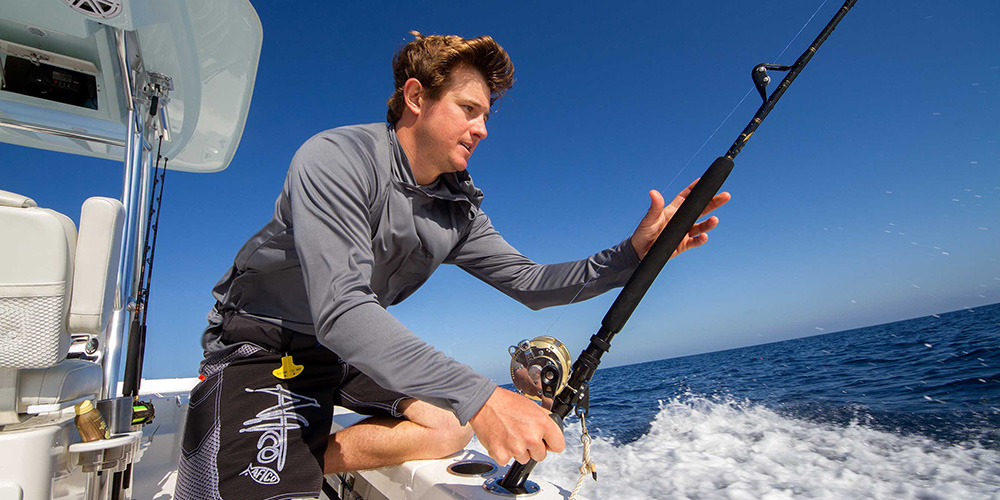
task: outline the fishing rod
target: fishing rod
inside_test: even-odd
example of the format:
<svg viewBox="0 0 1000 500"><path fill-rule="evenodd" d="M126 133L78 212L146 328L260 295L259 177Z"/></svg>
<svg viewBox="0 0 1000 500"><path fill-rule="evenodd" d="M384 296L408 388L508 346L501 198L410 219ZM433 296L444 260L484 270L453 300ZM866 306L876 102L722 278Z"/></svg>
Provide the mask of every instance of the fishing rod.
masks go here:
<svg viewBox="0 0 1000 500"><path fill-rule="evenodd" d="M165 158L161 171L160 166L162 137L157 150L157 160L152 173L154 182L150 192L156 199L150 199L147 215L147 224L145 232L142 266L140 270L137 297L132 321L130 327L127 359L122 388L122 395L131 398L130 426L149 424L155 416L155 409L151 401L143 401L139 399L139 391L142 375L147 325L147 317L153 265L167 162ZM133 475L132 462L124 470L113 473L111 498L115 500L123 498L122 492L130 488Z"/></svg>
<svg viewBox="0 0 1000 500"><path fill-rule="evenodd" d="M145 245L143 251L136 302L132 321L130 326L128 352L122 390L124 396L137 398L141 380L144 354L149 293L152 277L152 269L163 190L166 168L166 162L161 171L159 167L160 153L158 147L157 154L157 162L153 172L153 185L151 191L157 197L149 202L146 231L144 239Z"/></svg>
<svg viewBox="0 0 1000 500"><path fill-rule="evenodd" d="M604 318L598 332L590 338L590 343L573 364L568 383L552 400L551 416L561 428L563 420L575 406L579 417L585 417L589 401L589 382L597 368L604 353L608 352L611 340L623 327L657 276L685 236L720 189L734 167L734 160L768 114L811 58L858 0L847 0L812 43L792 65L760 64L754 67L751 74L755 85L764 102L724 156L718 157L705 172L676 212L623 288ZM527 480L536 463L534 459L525 464L514 462L501 480L491 479L484 484L485 489L502 494L524 494L538 491L538 485ZM549 382L558 379L553 363L547 363L539 374L542 387L553 387ZM766 88L770 81L768 71L788 71L778 87L768 97ZM533 348L526 340L520 349L512 347L512 360L519 352L526 353L530 362ZM533 352L550 352L542 349Z"/></svg>

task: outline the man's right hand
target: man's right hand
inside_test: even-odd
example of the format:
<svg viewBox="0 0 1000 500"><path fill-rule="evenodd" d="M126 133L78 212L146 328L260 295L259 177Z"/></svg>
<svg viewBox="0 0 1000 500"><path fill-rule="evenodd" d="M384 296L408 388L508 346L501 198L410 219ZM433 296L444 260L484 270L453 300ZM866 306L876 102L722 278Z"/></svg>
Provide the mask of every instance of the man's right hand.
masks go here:
<svg viewBox="0 0 1000 500"><path fill-rule="evenodd" d="M523 464L531 459L542 462L548 451L561 452L565 447L565 443L563 433L549 415L549 412L534 402L520 395L498 387L477 414L469 421L479 440L487 450L490 456L502 466L512 458Z"/></svg>

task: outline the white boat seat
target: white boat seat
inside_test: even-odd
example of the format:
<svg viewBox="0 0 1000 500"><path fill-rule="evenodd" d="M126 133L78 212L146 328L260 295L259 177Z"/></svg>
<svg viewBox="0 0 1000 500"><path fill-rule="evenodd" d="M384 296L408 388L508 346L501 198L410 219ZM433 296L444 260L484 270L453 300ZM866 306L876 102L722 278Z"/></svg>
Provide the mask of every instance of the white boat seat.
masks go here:
<svg viewBox="0 0 1000 500"><path fill-rule="evenodd" d="M0 206L20 207L22 208L37 207L36 203L33 199L11 192L0 190Z"/></svg>
<svg viewBox="0 0 1000 500"><path fill-rule="evenodd" d="M91 361L76 359L67 359L48 368L42 369L23 369L18 372L17 407L18 413L23 414L27 412L29 406L46 405L58 405L59 403L70 402L83 398L99 397L102 387L103 371L100 365Z"/></svg>
<svg viewBox="0 0 1000 500"><path fill-rule="evenodd" d="M100 394L104 373L99 365L90 361L66 359L71 332L99 336L105 331L113 307L124 212L121 202L108 198L92 197L83 204L79 237L72 221L58 212L38 207L30 198L0 190L0 288L0 425L19 421L27 406L55 404Z"/></svg>
<svg viewBox="0 0 1000 500"><path fill-rule="evenodd" d="M124 222L124 208L119 200L93 196L85 201L81 210L80 228L76 251L74 276L67 328L69 333L98 335L104 332L114 308L118 266L121 248L122 229Z"/></svg>
<svg viewBox="0 0 1000 500"><path fill-rule="evenodd" d="M13 201L16 205L0 205L0 284L0 368L46 368L66 358L70 339L65 330L65 317L68 312L77 238L76 226L67 216L54 211L37 207L32 200L5 192L0 198L0 202Z"/></svg>

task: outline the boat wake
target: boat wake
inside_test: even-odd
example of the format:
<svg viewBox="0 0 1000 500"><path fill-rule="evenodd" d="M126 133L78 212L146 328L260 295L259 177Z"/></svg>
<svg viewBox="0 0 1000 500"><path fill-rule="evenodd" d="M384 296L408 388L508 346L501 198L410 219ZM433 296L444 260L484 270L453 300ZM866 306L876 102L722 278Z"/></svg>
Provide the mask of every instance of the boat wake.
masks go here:
<svg viewBox="0 0 1000 500"><path fill-rule="evenodd" d="M859 423L840 426L811 422L783 416L763 406L747 402L717 401L691 394L663 401L648 433L626 445L605 437L596 437L590 450L599 470L599 482L587 479L581 492L585 497L644 499L681 498L701 499L902 498L936 499L959 498L997 498L1000 493L1000 452L978 446L946 444L920 436L895 434L871 429ZM537 466L533 475L572 490L578 478L582 451L580 422L573 420L566 427L567 451L551 456Z"/></svg>

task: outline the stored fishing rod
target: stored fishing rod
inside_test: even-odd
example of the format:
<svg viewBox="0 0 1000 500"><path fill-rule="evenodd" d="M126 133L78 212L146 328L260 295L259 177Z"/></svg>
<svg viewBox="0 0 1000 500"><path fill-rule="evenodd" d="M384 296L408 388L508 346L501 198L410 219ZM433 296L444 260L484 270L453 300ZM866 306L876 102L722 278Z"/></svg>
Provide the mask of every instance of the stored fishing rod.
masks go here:
<svg viewBox="0 0 1000 500"><path fill-rule="evenodd" d="M169 160L161 155L163 139L170 140L164 122L156 122L158 111L161 107L165 109L170 100L168 95L173 89L172 78L158 73L150 73L151 83L143 88L144 95L149 99L146 127L157 127L159 139L156 151L156 159L152 173L153 184L149 193L151 197L146 215L141 265L131 324L130 324L125 372L122 384L122 394L137 400L142 374L145 344L146 324L153 265L166 169ZM143 402L136 411L144 416L138 419L133 417L133 424L148 423L152 418L152 405ZM160 171L160 161L164 161Z"/></svg>
<svg viewBox="0 0 1000 500"><path fill-rule="evenodd" d="M151 191L157 198L151 199L148 209L147 223L144 241L146 242L143 251L136 302L132 321L130 326L128 352L122 389L123 395L137 398L140 384L144 354L147 310L152 273L152 265L156 238L166 170L166 163L160 171L159 162L160 157L158 148L157 155L157 163L152 175L154 182ZM154 238L150 242L150 235Z"/></svg>
<svg viewBox="0 0 1000 500"><path fill-rule="evenodd" d="M147 216L147 224L144 239L144 246L134 313L129 332L129 341L122 393L126 396L132 398L130 424L132 426L149 424L155 416L155 409L151 401L139 401L139 390L141 381L146 337L146 324L153 265L167 161L164 160L163 169L159 168L161 140L157 150L157 161L152 174L154 180L151 192L156 198L150 200ZM130 488L133 475L132 463L128 463L124 471L115 472L112 478L112 490L111 499L116 500L122 497L122 493Z"/></svg>
<svg viewBox="0 0 1000 500"><path fill-rule="evenodd" d="M598 332L590 338L590 343L573 364L572 373L566 386L554 398L550 409L552 418L560 425L574 407L578 407L578 415L586 416L589 394L588 383L599 365L602 355L610 350L610 342L623 327L657 276L685 236L720 189L734 167L734 160L779 99L848 12L858 0L847 0L818 36L792 66L761 64L754 67L751 74L756 87L764 101L752 119L724 156L717 158L705 172L669 222L626 284L602 321L602 325ZM515 462L501 480L491 479L484 484L485 489L502 494L517 494L532 493L538 490L538 485L527 480L536 463L533 459L526 464ZM766 74L768 69L788 72L769 98L765 90L771 78ZM556 378L550 362L541 369L541 384L544 388L546 380ZM534 353L547 351L532 350L530 345L521 350L531 359ZM512 356L518 353L512 349Z"/></svg>

